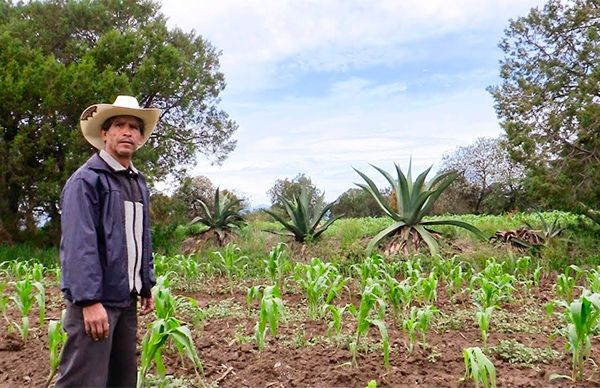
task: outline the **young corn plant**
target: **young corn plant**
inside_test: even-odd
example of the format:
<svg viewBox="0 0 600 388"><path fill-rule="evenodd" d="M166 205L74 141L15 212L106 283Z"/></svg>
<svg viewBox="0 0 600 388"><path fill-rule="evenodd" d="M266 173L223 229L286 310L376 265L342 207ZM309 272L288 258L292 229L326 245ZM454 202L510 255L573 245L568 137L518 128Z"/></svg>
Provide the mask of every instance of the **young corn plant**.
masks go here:
<svg viewBox="0 0 600 388"><path fill-rule="evenodd" d="M284 278L291 272L292 266L290 261L286 254L286 244L281 242L280 242L271 250L267 258L263 261L265 265L265 273L268 278L273 284L277 284L280 291L284 292Z"/></svg>
<svg viewBox="0 0 600 388"><path fill-rule="evenodd" d="M488 346L488 333L491 316L494 310L494 306L485 307L485 308L478 304L476 304L475 320L479 327L483 343L484 348L487 352Z"/></svg>
<svg viewBox="0 0 600 388"><path fill-rule="evenodd" d="M463 349L463 354L466 372L464 379L471 379L477 388L481 385L485 388L496 388L496 372L495 367L479 347L471 347Z"/></svg>
<svg viewBox="0 0 600 388"><path fill-rule="evenodd" d="M343 321L343 316L346 311L349 307L349 305L341 306L337 306L326 304L322 307L324 311L323 314L324 316L326 312L329 312L331 316L332 320L328 323L328 327L327 336L331 339L335 333L336 336L339 336L341 332Z"/></svg>
<svg viewBox="0 0 600 388"><path fill-rule="evenodd" d="M382 281L386 288L387 294L387 298L392 306L392 309L394 317L394 322L398 324L400 317L404 315L407 309L411 304L414 298L414 289L409 280L405 279L400 282L390 275L386 273Z"/></svg>
<svg viewBox="0 0 600 388"><path fill-rule="evenodd" d="M29 329L29 321L28 314L32 307L35 300L35 296L33 293L34 284L27 274L23 279L15 283L15 295L11 296L10 298L15 304L21 315L21 323L20 325L15 322L12 322L19 332L23 341L26 342L28 337Z"/></svg>
<svg viewBox="0 0 600 388"><path fill-rule="evenodd" d="M177 319L173 316L166 319L158 319L150 324L150 329L144 336L142 343L142 350L140 358L140 366L138 371L137 388L142 388L145 384L146 376L154 363L156 370L161 382L161 386L165 385L166 377L166 369L162 357L162 350L170 339L174 344L181 357L185 356L192 361L197 377L204 373L202 363L196 351L190 330Z"/></svg>
<svg viewBox="0 0 600 388"><path fill-rule="evenodd" d="M381 274L387 274L384 269L385 265L383 258L380 255L374 254L364 259L360 264L355 264L350 267L358 276L360 280L360 287L362 291L364 289L369 279L379 279Z"/></svg>
<svg viewBox="0 0 600 388"><path fill-rule="evenodd" d="M34 296L38 306L39 327L43 327L45 324L46 299L45 297L45 288L43 284L37 280L33 284L37 291L37 292Z"/></svg>
<svg viewBox="0 0 600 388"><path fill-rule="evenodd" d="M345 286L348 279L341 276L337 267L330 263L323 262L318 258L313 258L309 264L297 264L295 272L295 278L307 297L308 311L308 315L311 320L318 320L322 311L321 306L325 304L330 304L333 299L338 295Z"/></svg>
<svg viewBox="0 0 600 388"><path fill-rule="evenodd" d="M0 313L1 311L3 317L8 324L9 320L7 314L7 309L9 298L9 296L5 294L6 287L6 283L4 281L0 281Z"/></svg>
<svg viewBox="0 0 600 388"><path fill-rule="evenodd" d="M67 334L62 327L62 321L51 320L48 325L48 342L50 365L50 372L46 382L45 387L49 387L57 371L65 344L67 339ZM63 311L63 317L64 315L64 309Z"/></svg>
<svg viewBox="0 0 600 388"><path fill-rule="evenodd" d="M465 271L463 267L462 263L459 263L453 267L452 267L447 278L446 288L449 296L453 296L459 293L463 290L463 286L468 283L470 277L469 272Z"/></svg>
<svg viewBox="0 0 600 388"><path fill-rule="evenodd" d="M423 345L427 347L427 343L426 336L427 330L431 322L432 322L433 316L439 312L439 310L433 306L428 305L419 309L417 315L417 321L418 327L421 332L421 336Z"/></svg>
<svg viewBox="0 0 600 388"><path fill-rule="evenodd" d="M422 303L427 304L433 304L437 299L437 290L438 280L436 275L434 272L430 272L429 277L421 278L419 282L418 281L420 291L419 295Z"/></svg>
<svg viewBox="0 0 600 388"><path fill-rule="evenodd" d="M182 360L184 356L191 360L197 375L203 374L203 366L195 348L190 329L175 317L176 308L178 304L177 300L172 294L169 288L169 283L166 276L162 275L157 278L157 282L152 291L155 303L156 320L150 324L150 329L144 336L142 343L142 351L140 359L140 366L138 370L138 375L137 388L144 387L146 375L154 363L157 373L164 386L166 375L166 370L162 357L162 352L169 340L174 344Z"/></svg>
<svg viewBox="0 0 600 388"><path fill-rule="evenodd" d="M583 271L580 268L574 265L569 265L571 266L566 267L564 273L558 275L555 285L555 289L558 296L569 302L573 301L573 293L575 286L577 282L577 275ZM571 270L575 271L575 276L571 276Z"/></svg>
<svg viewBox="0 0 600 388"><path fill-rule="evenodd" d="M417 339L417 331L419 327L419 323L418 308L413 306L408 314L404 318L402 322L402 329L406 331L408 338L408 343L406 346L408 352L412 353L416 345L418 344Z"/></svg>
<svg viewBox="0 0 600 388"><path fill-rule="evenodd" d="M376 326L379 330L382 340L384 360L385 367L389 369L390 365L389 360L389 347L390 345L387 327L384 320L385 310L385 294L382 285L370 278L367 282L362 294L361 301L358 311L352 304L350 307L351 312L356 316L357 322L356 335L355 339L350 345L353 365L357 366L357 355L361 338L367 334L371 326ZM370 318L376 306L377 308L377 318Z"/></svg>
<svg viewBox="0 0 600 388"><path fill-rule="evenodd" d="M565 316L567 323L567 327L561 332L567 339L566 347L572 354L572 380L577 381L582 380L584 370L585 362L591 355L591 338L594 330L599 321L600 315L600 294L595 293L593 294L585 293L582 297L566 305Z"/></svg>
<svg viewBox="0 0 600 388"><path fill-rule="evenodd" d="M241 250L236 244L227 244L222 250L213 252L214 256L218 259L216 260L228 279L229 291L233 295L234 282L234 278L240 274L246 266L243 263L247 261L248 257L244 255L240 255Z"/></svg>
<svg viewBox="0 0 600 388"><path fill-rule="evenodd" d="M271 286L266 286L261 294L259 291L256 296L259 300L259 304L260 308L258 321L255 327L255 336L259 353L262 352L265 346L267 332L270 331L272 336L276 337L279 324L284 311L284 307L278 287L275 285Z"/></svg>

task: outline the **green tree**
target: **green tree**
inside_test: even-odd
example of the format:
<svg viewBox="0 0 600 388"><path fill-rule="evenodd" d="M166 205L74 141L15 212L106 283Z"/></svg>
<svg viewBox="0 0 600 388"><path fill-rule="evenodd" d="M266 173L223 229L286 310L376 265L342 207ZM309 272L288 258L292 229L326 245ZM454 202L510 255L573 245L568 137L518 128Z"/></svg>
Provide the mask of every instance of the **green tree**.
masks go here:
<svg viewBox="0 0 600 388"><path fill-rule="evenodd" d="M196 33L167 28L166 18L160 13L160 3L151 0L37 1L15 3L5 0L0 0L0 161L0 228L15 238L23 229L34 230L41 219L47 219L55 226L59 215L58 202L60 191L67 178L93 151L80 134L79 115L85 107L98 102L112 102L118 93L135 95L143 106L163 109L159 126L145 146L136 155L135 162L152 182L170 173L178 174L194 163L199 152L219 163L236 147L232 136L238 126L218 107L219 95L225 86L224 75L219 71L218 50Z"/></svg>
<svg viewBox="0 0 600 388"><path fill-rule="evenodd" d="M331 216L354 217L380 217L386 215L373 197L367 192L359 188L351 188L340 195L331 208ZM382 195L386 196L390 194L382 193Z"/></svg>
<svg viewBox="0 0 600 388"><path fill-rule="evenodd" d="M496 110L507 136L512 157L524 164L527 170L527 186L545 205L571 210L577 207L580 201L586 207L598 209L600 203L600 3L596 0L577 0L571 1L549 0L544 7L532 9L527 16L512 20L499 47L505 52L500 71L502 84L488 88L496 101Z"/></svg>
<svg viewBox="0 0 600 388"><path fill-rule="evenodd" d="M276 180L274 186L267 191L269 197L272 205L272 209L280 214L285 214L285 204L283 199L299 198L301 193L305 191L309 198L309 204L313 207L318 208L324 205L323 200L323 193L313 184L311 179L303 173L300 173L292 179L285 178Z"/></svg>

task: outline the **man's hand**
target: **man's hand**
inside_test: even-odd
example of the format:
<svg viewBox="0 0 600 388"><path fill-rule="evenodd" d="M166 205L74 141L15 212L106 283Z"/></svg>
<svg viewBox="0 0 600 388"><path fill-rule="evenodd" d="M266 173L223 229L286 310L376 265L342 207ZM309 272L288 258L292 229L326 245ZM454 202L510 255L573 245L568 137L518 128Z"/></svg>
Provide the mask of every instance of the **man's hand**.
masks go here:
<svg viewBox="0 0 600 388"><path fill-rule="evenodd" d="M140 305L141 309L140 311L140 315L145 315L149 313L154 310L154 303L153 296L151 296L148 298L141 297L140 300Z"/></svg>
<svg viewBox="0 0 600 388"><path fill-rule="evenodd" d="M107 338L109 334L109 325L107 313L105 309L101 303L96 303L82 308L85 328L85 333L95 341L101 340Z"/></svg>

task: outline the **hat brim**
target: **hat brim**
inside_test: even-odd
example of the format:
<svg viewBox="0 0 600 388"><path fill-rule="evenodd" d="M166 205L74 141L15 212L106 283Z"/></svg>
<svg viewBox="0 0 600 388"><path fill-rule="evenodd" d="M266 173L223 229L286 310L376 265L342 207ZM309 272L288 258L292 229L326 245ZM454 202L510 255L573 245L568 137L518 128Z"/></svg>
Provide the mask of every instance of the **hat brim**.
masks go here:
<svg viewBox="0 0 600 388"><path fill-rule="evenodd" d="M83 135L88 142L96 148L100 150L104 149L105 145L104 141L101 135L101 126L107 119L117 116L133 116L141 119L144 123L144 131L142 140L138 146L138 149L145 144L151 135L157 124L160 116L160 109L152 108L132 108L115 106L111 104L95 104L84 110L80 120L80 124Z"/></svg>

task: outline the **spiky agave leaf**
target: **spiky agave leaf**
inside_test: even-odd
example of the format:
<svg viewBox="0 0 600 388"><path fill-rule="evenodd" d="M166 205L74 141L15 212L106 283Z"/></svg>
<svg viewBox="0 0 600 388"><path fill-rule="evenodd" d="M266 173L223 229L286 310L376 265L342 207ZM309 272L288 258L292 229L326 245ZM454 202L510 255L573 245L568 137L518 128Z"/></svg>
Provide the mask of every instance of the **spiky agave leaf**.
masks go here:
<svg viewBox="0 0 600 388"><path fill-rule="evenodd" d="M302 189L299 195L290 199L283 197L279 197L290 219L289 221L271 210L263 209L263 211L270 215L277 221L283 225L289 232L270 231L270 232L280 234L292 236L299 242L304 242L311 239L316 239L336 220L341 216L334 217L321 226L320 224L322 219L334 204L334 202L322 207L311 205L310 196L306 190Z"/></svg>
<svg viewBox="0 0 600 388"><path fill-rule="evenodd" d="M218 237L220 243L225 239L225 233L241 228L245 221L238 208L241 200L231 197L226 193L221 196L219 188L215 190L214 202L214 209L212 212L204 201L199 200L204 214L196 217L191 221L189 225L200 223L205 225L209 228L200 233L214 232Z"/></svg>
<svg viewBox="0 0 600 388"><path fill-rule="evenodd" d="M384 170L376 166L372 165L375 169L383 175L390 184L396 198L397 210L393 210L386 199L382 195L373 181L365 174L355 169L360 176L365 180L368 184L356 184L371 195L388 216L393 219L394 223L380 232L372 239L367 248L367 254L371 254L374 247L386 236L396 234L407 229L406 238L414 231L427 245L432 254L437 253L438 245L435 238L426 226L431 225L451 225L464 228L474 233L479 237L484 238L479 230L466 222L450 220L422 221L439 197L456 178L457 174L449 173L439 174L429 182L425 180L432 167L430 167L416 177L413 183L412 178L412 159L407 172L405 176L398 164L394 163L397 175L397 180ZM419 243L415 239L415 244Z"/></svg>

